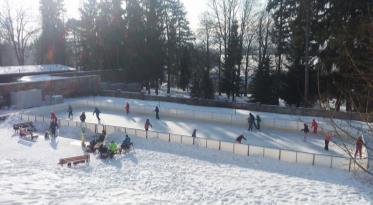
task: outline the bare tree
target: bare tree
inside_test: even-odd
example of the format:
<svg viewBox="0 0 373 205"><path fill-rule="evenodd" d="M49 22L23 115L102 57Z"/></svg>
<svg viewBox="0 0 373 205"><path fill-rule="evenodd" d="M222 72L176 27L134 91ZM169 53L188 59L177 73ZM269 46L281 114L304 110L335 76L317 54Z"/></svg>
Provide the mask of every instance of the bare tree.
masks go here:
<svg viewBox="0 0 373 205"><path fill-rule="evenodd" d="M3 10L0 15L0 36L8 43L13 46L17 60L19 65L25 65L25 60L26 50L29 46L29 44L33 37L37 34L38 30L34 28L35 23L31 21L29 16L27 15L26 10L21 7L14 9L10 7L8 2L6 2Z"/></svg>
<svg viewBox="0 0 373 205"><path fill-rule="evenodd" d="M211 39L211 35L213 28L213 22L212 18L208 12L204 12L206 13L203 13L200 20L200 24L201 28L198 31L198 32L203 39L202 40L202 41L206 48L207 59L206 60L206 67L208 71L211 69L210 62L210 51Z"/></svg>

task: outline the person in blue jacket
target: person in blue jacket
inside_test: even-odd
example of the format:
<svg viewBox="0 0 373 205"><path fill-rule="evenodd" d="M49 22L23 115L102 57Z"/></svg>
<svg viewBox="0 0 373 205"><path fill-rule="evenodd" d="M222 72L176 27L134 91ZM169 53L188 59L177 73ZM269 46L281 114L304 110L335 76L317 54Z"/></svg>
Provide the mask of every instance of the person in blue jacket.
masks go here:
<svg viewBox="0 0 373 205"><path fill-rule="evenodd" d="M96 113L97 120L98 118L98 123L100 123L100 119L101 120L99 115L100 115L101 112L96 106L93 113L94 116Z"/></svg>

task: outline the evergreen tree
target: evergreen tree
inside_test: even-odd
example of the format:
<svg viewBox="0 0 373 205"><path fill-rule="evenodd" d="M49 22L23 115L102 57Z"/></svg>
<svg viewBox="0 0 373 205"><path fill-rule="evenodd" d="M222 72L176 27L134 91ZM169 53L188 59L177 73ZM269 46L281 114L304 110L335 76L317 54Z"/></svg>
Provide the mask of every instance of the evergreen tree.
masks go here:
<svg viewBox="0 0 373 205"><path fill-rule="evenodd" d="M38 46L37 59L39 64L65 64L66 60L65 41L65 32L64 23L62 18L64 10L63 9L63 0L59 1L51 0L40 0L40 6L42 25L42 32L39 40L38 41L39 45Z"/></svg>
<svg viewBox="0 0 373 205"><path fill-rule="evenodd" d="M239 88L239 78L237 79L238 74L236 73L239 72L237 68L238 64L241 63L241 57L242 59L240 44L240 40L238 34L238 25L237 21L234 21L232 27L231 25L230 37L228 45L228 48L226 61L224 65L223 76L223 89L226 94L227 94L228 98L232 95L232 101L234 101L234 94L237 93L237 89Z"/></svg>
<svg viewBox="0 0 373 205"><path fill-rule="evenodd" d="M188 86L190 81L191 74L190 67L191 60L190 57L190 53L189 48L185 47L183 48L183 52L180 64L180 82L179 87L183 89L184 90L189 87Z"/></svg>
<svg viewBox="0 0 373 205"><path fill-rule="evenodd" d="M98 44L97 17L98 19L98 7L97 0L85 0L83 6L80 10L81 15L80 26L81 49L80 60L81 65L86 69L96 69L102 67L102 59L100 55Z"/></svg>

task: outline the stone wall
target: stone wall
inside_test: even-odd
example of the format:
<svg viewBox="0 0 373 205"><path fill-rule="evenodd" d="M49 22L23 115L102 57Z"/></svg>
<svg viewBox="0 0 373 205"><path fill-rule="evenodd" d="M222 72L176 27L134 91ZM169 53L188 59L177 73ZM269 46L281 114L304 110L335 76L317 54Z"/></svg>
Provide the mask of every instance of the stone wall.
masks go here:
<svg viewBox="0 0 373 205"><path fill-rule="evenodd" d="M42 89L43 99L45 95L62 95L65 97L73 97L91 95L95 95L99 93L101 80L100 76L96 75L91 75L87 76L78 76L64 79L52 80L48 81L28 82L0 83L0 96L3 96L6 104L9 104L10 98L10 93L16 91L21 91L35 89Z"/></svg>
<svg viewBox="0 0 373 205"><path fill-rule="evenodd" d="M282 107L271 105L264 105L257 103L236 103L220 101L212 100L201 99L185 98L169 97L159 96L151 96L140 93L117 91L110 91L106 90L101 92L101 95L107 96L120 97L135 99L147 100L156 101L161 101L186 104L190 105L207 106L218 107L233 108L238 109L249 110L261 112L266 112L282 114L298 115L320 117L342 119L347 120L372 121L372 116L369 116L369 114L349 112L338 112L316 109L305 108L289 107Z"/></svg>

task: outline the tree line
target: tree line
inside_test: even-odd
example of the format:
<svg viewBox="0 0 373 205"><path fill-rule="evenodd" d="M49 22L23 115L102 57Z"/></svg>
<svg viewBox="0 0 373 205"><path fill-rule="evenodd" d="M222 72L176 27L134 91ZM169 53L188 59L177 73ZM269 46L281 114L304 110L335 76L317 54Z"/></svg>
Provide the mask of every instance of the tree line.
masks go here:
<svg viewBox="0 0 373 205"><path fill-rule="evenodd" d="M288 104L294 104L298 106L311 106L315 104L328 105L331 99L335 100L333 107L338 111L344 102L347 110L368 111L372 110L372 89L373 43L372 2L368 0L269 0L263 9L253 0L209 0L206 10L200 17L199 27L193 33L186 16L186 11L180 0L83 0L79 19L64 19L63 1L40 0L41 25L38 30L26 23L21 14L12 15L9 9L1 12L0 19L1 38L13 46L19 64L24 64L25 49L31 45L34 49L35 61L39 64L55 63L72 65L86 70L103 69L123 69L123 80L142 83L150 93L150 88L158 89L163 82L167 83L167 92L172 87L191 89L192 97L213 98L215 94L224 94L233 101L239 96L250 96L250 101L278 105L280 97Z"/></svg>

